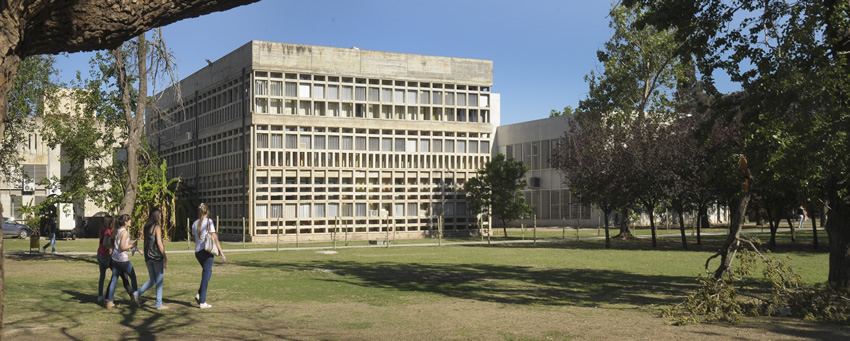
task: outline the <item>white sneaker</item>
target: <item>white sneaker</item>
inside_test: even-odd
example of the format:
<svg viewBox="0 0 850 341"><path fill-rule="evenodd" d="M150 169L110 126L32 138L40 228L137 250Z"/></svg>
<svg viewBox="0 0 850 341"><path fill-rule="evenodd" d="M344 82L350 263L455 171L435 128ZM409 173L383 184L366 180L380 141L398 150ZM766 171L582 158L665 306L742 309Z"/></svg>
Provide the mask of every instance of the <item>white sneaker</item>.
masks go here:
<svg viewBox="0 0 850 341"><path fill-rule="evenodd" d="M197 294L194 297L194 301L195 299L196 303L200 304L200 301L199 294Z"/></svg>
<svg viewBox="0 0 850 341"><path fill-rule="evenodd" d="M203 309L212 308L212 306L206 303L200 303L199 305L200 309Z"/></svg>

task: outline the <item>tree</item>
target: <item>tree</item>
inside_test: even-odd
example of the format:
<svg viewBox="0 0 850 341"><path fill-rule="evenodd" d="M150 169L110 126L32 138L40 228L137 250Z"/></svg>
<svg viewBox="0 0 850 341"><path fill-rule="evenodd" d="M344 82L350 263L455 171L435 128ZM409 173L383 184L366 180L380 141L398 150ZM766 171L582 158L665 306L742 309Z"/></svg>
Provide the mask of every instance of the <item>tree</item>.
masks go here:
<svg viewBox="0 0 850 341"><path fill-rule="evenodd" d="M625 156L622 152L621 146L625 137L625 130L618 126L609 126L589 116L578 117L574 116L569 128L562 139L560 147L556 150L550 162L563 173L572 193L580 198L584 204L594 204L603 212L605 231L606 248L610 248L609 216L614 210L625 207L632 202L629 185L623 180L630 170L628 162L624 162ZM620 237L626 237L628 230L620 233Z"/></svg>
<svg viewBox="0 0 850 341"><path fill-rule="evenodd" d="M19 182L22 175L19 168L21 159L19 148L28 140L26 133L36 130L35 118L42 116L48 103L53 103L52 99L59 85L54 82L53 78L58 73L54 66L55 58L50 56L38 55L25 58L20 64L19 70L8 94L8 115L5 120L6 129L0 142L0 178L8 183Z"/></svg>
<svg viewBox="0 0 850 341"><path fill-rule="evenodd" d="M467 181L464 185L468 206L472 212L485 214L501 220L505 235L507 238L507 223L520 218L532 211L531 207L527 205L524 196L520 193L527 185L524 177L529 168L512 159L506 159L503 153L498 153L477 172L477 176Z"/></svg>
<svg viewBox="0 0 850 341"><path fill-rule="evenodd" d="M558 111L554 109L551 110L549 118L553 117L566 116L572 115L574 111L572 107L568 105L564 107L563 111Z"/></svg>
<svg viewBox="0 0 850 341"><path fill-rule="evenodd" d="M48 0L13 0L4 2L0 9L2 25L0 32L0 136L6 139L5 128L8 115L9 104L7 95L10 91L21 61L28 56L56 54L62 52L76 52L115 48L127 40L153 28L166 25L181 20L256 2L258 0L207 0L161 1L142 0L137 1L99 0L54 1Z"/></svg>
<svg viewBox="0 0 850 341"><path fill-rule="evenodd" d="M98 0L55 1L45 0L9 0L0 5L0 16L2 23L0 31L0 138L7 140L6 128L9 106L8 96L22 60L28 56L115 48L125 41L155 27L166 25L181 20L256 2L258 0L234 0L134 1ZM0 262L0 298L2 298L5 286L2 268L4 263ZM2 300L0 302L0 341L3 336Z"/></svg>
<svg viewBox="0 0 850 341"><path fill-rule="evenodd" d="M848 152L850 124L850 85L850 2L843 0L826 0L789 3L775 0L756 2L745 1L707 2L680 0L651 1L641 0L626 0L628 4L641 4L650 11L645 22L677 28L677 41L690 42L678 52L697 56L697 65L706 84L712 84L714 70L724 70L732 80L741 84L744 96L741 106L743 117L743 148L754 172L773 178L784 178L793 183L806 198L799 198L799 202L814 201L812 193L828 203L829 211L826 227L829 237L830 262L828 280L832 287L850 289L850 172L850 156ZM772 140L778 142L779 149L757 148ZM794 165L779 169L771 164ZM810 189L801 192L802 185Z"/></svg>

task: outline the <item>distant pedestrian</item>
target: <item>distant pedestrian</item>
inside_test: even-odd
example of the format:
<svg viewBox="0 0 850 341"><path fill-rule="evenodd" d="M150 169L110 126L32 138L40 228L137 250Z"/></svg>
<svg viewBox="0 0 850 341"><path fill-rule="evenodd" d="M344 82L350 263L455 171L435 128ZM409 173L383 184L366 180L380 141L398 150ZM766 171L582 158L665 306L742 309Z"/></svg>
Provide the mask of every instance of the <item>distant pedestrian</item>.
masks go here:
<svg viewBox="0 0 850 341"><path fill-rule="evenodd" d="M131 224L129 215L123 213L118 219L118 229L114 235L114 240L112 256L112 270L113 272L111 282L108 290L107 303L107 309L115 308L114 299L114 294L118 277L123 273L128 274L131 280L133 292L138 288L137 283L136 275L126 251L137 248L137 241L130 245L129 240L130 238L128 230ZM138 306L139 304L134 295L133 299Z"/></svg>
<svg viewBox="0 0 850 341"><path fill-rule="evenodd" d="M156 285L156 309L161 310L168 309L168 306L162 305L162 294L164 275L164 271L167 267L167 259L163 242L161 222L162 212L156 208L151 211L148 221L144 227L144 251L145 261L149 274L149 280L140 287L138 291L134 293L134 298L137 302L145 291L152 286Z"/></svg>
<svg viewBox="0 0 850 341"><path fill-rule="evenodd" d="M798 222L798 229L801 229L805 220L807 215L803 205L800 205L796 212L799 221Z"/></svg>
<svg viewBox="0 0 850 341"><path fill-rule="evenodd" d="M202 268L202 278L198 293L194 297L196 301L201 309L211 308L212 306L207 303L207 291L209 282L211 277L214 260L214 255L204 249L205 242L209 237L214 242L219 251L219 255L222 261L226 261L226 257L222 251L212 220L208 218L209 211L207 206L202 202L199 207L199 219L194 222L192 226L192 237L196 245L195 250L195 256Z"/></svg>
<svg viewBox="0 0 850 341"><path fill-rule="evenodd" d="M50 253L55 253L56 249L55 246L57 230L57 223L56 225L57 216L55 214L50 217L46 226L46 236L49 236L50 240L43 248L43 250L46 254L47 247L52 246L52 252Z"/></svg>

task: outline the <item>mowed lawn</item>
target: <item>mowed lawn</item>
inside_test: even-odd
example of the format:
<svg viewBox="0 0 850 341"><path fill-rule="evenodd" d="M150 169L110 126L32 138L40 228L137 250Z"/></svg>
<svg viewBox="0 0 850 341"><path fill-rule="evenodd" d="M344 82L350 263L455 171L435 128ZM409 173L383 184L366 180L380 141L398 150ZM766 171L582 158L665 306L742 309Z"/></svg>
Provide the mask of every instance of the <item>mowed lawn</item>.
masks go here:
<svg viewBox="0 0 850 341"><path fill-rule="evenodd" d="M216 261L208 295L213 308L200 311L192 298L200 281L200 267L184 241L167 244L170 255L165 277L164 301L171 309L164 311L154 310L154 289L145 293L142 308L134 307L121 287L116 292L119 309L107 310L96 302L98 269L94 256L46 255L6 255L5 337L9 340L47 340L60 339L93 340L134 339L153 340L284 339L307 340L471 340L734 339L847 339L850 335L848 327L786 318L752 318L737 326L718 324L673 326L659 315L661 309L681 301L693 288L707 258L720 246L723 236L703 237L704 246L691 245L692 251L682 251L678 238L663 238L654 250L648 240L614 242L614 249L605 250L601 241L575 241L485 246L400 246L401 240L389 248L339 248L330 254L314 250L242 251L241 243L227 243L228 263ZM811 229L798 231L798 242L792 244L787 234L779 235L776 256L789 257L791 266L809 283L822 286L827 274L826 234L820 231L821 251L811 251ZM60 250L94 250L95 240L59 241ZM142 255L132 257L140 284L148 279ZM6 251L26 249L25 241L4 240Z"/></svg>

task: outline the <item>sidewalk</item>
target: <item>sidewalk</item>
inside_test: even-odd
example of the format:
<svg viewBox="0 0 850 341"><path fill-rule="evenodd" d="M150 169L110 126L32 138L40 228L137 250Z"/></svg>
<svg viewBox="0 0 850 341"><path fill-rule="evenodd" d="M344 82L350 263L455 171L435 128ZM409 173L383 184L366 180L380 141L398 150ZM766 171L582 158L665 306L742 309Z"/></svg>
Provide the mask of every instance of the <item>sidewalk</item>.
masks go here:
<svg viewBox="0 0 850 341"><path fill-rule="evenodd" d="M277 247L244 249L238 248L227 248L223 249L228 253L239 252L256 252L275 251L279 250L284 251L315 250L349 249L364 248L387 248L387 245L358 245L356 246L330 246L312 247L308 246L300 247L282 247L278 249ZM489 244L530 244L535 243L533 239L519 240L497 240L490 240ZM443 242L441 246L488 245L488 241L470 241L466 242ZM388 247L394 248L403 247L409 247L440 246L438 242L432 243L400 244L392 244ZM95 256L97 252L56 252L55 255L88 256ZM568 241L573 241L577 238L569 238L563 239L559 238L551 239L539 239L535 241L538 243L548 243ZM34 255L26 251L9 251L3 253L9 255ZM679 238L681 233L671 233L667 234L658 234L657 237L674 238ZM179 253L194 253L194 250L168 250L168 254ZM604 240L604 236L599 236L595 237L586 237L578 238L578 240ZM702 234L703 236L712 235L726 235L726 232L708 232ZM742 234L749 234L762 233L762 231L756 230L741 231ZM790 228L780 228L776 232L790 232ZM652 237L648 235L636 236L644 240ZM819 227L819 231L825 231ZM764 232L769 233L769 230Z"/></svg>

